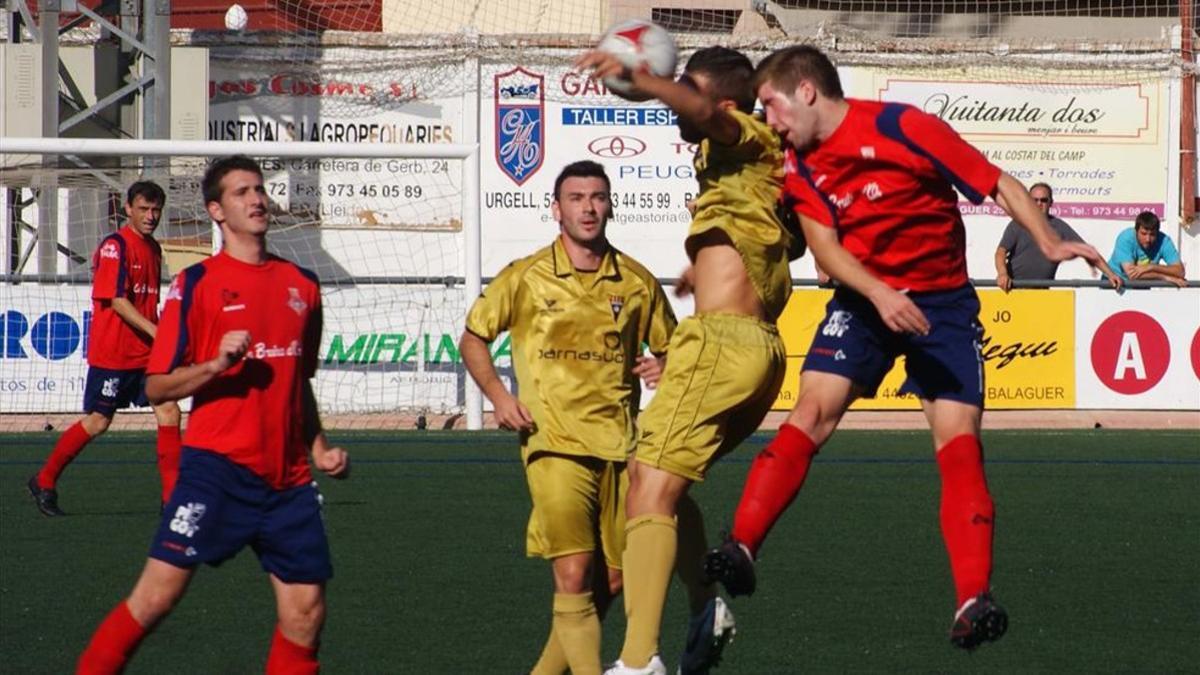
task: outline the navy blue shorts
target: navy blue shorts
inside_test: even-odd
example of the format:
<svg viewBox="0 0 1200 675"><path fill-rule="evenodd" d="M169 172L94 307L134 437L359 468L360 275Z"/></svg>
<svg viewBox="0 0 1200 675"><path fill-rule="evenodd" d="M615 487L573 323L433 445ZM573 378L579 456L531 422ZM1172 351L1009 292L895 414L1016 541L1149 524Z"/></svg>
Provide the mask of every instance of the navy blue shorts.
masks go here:
<svg viewBox="0 0 1200 675"><path fill-rule="evenodd" d="M255 551L264 570L289 583L320 583L333 577L328 543L321 515L321 496L315 483L277 491L251 471L216 453L188 447L183 447L178 481L167 505L150 550L151 557L185 569L204 563L216 566L231 558L248 544Z"/></svg>
<svg viewBox="0 0 1200 675"><path fill-rule="evenodd" d="M839 288L828 304L825 318L819 326L804 362L803 369L842 375L863 388L867 398L874 397L881 382L899 355L906 358L906 377L900 392L913 394L922 399L947 399L983 407L983 361L980 349L984 329L978 319L980 304L973 286L967 285L954 290L918 293L908 295L925 315L932 328L927 336L893 332L886 326L869 300L849 289Z"/></svg>
<svg viewBox="0 0 1200 675"><path fill-rule="evenodd" d="M116 370L90 366L86 375L83 409L85 413L96 412L111 418L117 409L133 406L144 407L150 405L145 393L146 374L144 369Z"/></svg>

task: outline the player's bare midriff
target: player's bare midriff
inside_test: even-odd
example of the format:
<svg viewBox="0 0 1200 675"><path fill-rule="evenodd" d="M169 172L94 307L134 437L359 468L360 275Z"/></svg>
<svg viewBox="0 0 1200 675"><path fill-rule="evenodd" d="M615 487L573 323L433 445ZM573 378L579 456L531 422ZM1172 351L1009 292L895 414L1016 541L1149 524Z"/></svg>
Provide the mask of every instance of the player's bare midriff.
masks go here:
<svg viewBox="0 0 1200 675"><path fill-rule="evenodd" d="M730 243L705 242L695 249L694 262L694 300L696 313L723 313L750 316L763 320L767 319L765 310L750 280L741 256Z"/></svg>

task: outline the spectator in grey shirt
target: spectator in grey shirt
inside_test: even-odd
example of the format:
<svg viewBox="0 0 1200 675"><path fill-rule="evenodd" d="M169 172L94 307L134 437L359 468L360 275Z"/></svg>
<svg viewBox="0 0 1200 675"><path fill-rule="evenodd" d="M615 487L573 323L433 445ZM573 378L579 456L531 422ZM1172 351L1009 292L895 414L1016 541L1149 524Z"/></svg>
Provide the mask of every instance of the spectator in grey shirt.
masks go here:
<svg viewBox="0 0 1200 675"><path fill-rule="evenodd" d="M995 254L995 264L997 275L997 286L1007 292L1011 289L1013 280L1031 280L1054 279L1059 263L1046 258L1025 228L1021 227L1014 221L1010 221L1004 231ZM1052 188L1047 183L1036 183L1028 191L1041 212L1048 218L1049 225L1065 241L1084 241L1066 222L1049 214L1053 201Z"/></svg>

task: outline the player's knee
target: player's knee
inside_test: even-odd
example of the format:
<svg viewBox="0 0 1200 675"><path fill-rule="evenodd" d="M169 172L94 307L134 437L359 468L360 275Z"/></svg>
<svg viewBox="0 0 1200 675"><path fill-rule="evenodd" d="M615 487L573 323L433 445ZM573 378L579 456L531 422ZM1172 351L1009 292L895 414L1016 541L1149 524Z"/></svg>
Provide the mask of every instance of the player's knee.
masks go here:
<svg viewBox="0 0 1200 675"><path fill-rule="evenodd" d="M608 569L608 587L610 596L617 596L623 591L623 575L620 569Z"/></svg>
<svg viewBox="0 0 1200 675"><path fill-rule="evenodd" d="M576 594L583 593L591 589L591 554L579 554L559 557L554 559L552 563L556 592L561 593Z"/></svg>
<svg viewBox="0 0 1200 675"><path fill-rule="evenodd" d="M111 425L112 418L101 414L93 412L86 416L81 423L84 428L90 436L94 437L105 433Z"/></svg>
<svg viewBox="0 0 1200 675"><path fill-rule="evenodd" d="M323 600L314 602L294 605L279 608L279 625L290 635L303 636L308 640L314 640L323 625L325 614L325 606Z"/></svg>
<svg viewBox="0 0 1200 675"><path fill-rule="evenodd" d="M155 625L170 613L181 597L182 592L172 588L160 587L138 587L128 600L129 610L139 624L148 629Z"/></svg>
<svg viewBox="0 0 1200 675"><path fill-rule="evenodd" d="M165 404L159 405L153 408L158 426L179 426L181 419L181 413L177 403L170 402Z"/></svg>

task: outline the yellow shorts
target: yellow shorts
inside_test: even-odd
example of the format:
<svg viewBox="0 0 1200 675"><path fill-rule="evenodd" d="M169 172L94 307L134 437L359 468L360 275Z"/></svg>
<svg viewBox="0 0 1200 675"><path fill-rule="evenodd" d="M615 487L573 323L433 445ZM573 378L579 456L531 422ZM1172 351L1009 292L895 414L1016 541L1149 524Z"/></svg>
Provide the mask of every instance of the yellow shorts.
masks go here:
<svg viewBox="0 0 1200 675"><path fill-rule="evenodd" d="M572 554L595 551L599 541L608 567L619 569L624 549L625 499L628 489L628 477L624 463L608 461L592 457L535 452L525 468L533 506L527 528L526 551L528 556L550 559Z"/></svg>
<svg viewBox="0 0 1200 675"><path fill-rule="evenodd" d="M654 397L639 419L640 437L635 456L637 461L695 481L702 481L709 467L755 431L775 401L785 376L785 349L775 325L750 317L726 314L700 314L686 319L680 323L670 341L666 367Z"/></svg>

